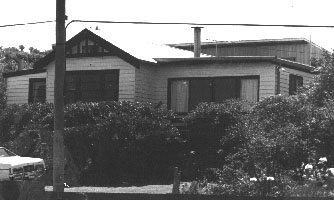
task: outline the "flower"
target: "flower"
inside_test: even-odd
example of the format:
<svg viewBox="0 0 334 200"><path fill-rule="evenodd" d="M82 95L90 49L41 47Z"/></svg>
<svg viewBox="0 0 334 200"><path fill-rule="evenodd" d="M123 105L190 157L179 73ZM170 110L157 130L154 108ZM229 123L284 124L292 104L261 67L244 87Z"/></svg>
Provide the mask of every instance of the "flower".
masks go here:
<svg viewBox="0 0 334 200"><path fill-rule="evenodd" d="M305 164L305 169L313 169L313 166L311 164L307 164L306 166Z"/></svg>
<svg viewBox="0 0 334 200"><path fill-rule="evenodd" d="M254 178L250 178L250 181L254 182L257 181L257 178L253 177Z"/></svg>
<svg viewBox="0 0 334 200"><path fill-rule="evenodd" d="M319 159L319 163L322 163L327 162L327 158L325 157L323 157Z"/></svg>
<svg viewBox="0 0 334 200"><path fill-rule="evenodd" d="M330 175L334 175L334 168L328 168L327 171L328 174Z"/></svg>

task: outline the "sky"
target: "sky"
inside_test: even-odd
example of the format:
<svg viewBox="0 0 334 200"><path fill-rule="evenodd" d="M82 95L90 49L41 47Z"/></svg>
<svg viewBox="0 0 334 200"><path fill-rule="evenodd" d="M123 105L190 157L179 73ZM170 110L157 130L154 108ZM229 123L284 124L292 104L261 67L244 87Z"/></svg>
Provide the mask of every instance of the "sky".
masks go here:
<svg viewBox="0 0 334 200"><path fill-rule="evenodd" d="M206 24L210 23L231 24L277 24L300 25L317 25L334 26L333 13L334 0L229 0L159 0L93 0L66 0L66 13L68 17L67 24L72 20L126 21L143 22L158 22L201 23ZM305 38L330 51L334 48L334 28L302 28L268 27L222 26L205 26L202 30L202 42L219 41L228 41L289 38ZM191 25L151 25L86 23L72 22L66 29L67 40L85 28L95 30L97 25L99 30L111 35L114 39L125 41L138 40L161 44L189 43L193 41L193 30ZM1 1L0 26L7 25L56 20L56 0L11 0L9 1ZM28 50L30 46L42 51L50 49L55 42L55 22L42 24L7 27L0 27L0 47L17 47L22 44Z"/></svg>

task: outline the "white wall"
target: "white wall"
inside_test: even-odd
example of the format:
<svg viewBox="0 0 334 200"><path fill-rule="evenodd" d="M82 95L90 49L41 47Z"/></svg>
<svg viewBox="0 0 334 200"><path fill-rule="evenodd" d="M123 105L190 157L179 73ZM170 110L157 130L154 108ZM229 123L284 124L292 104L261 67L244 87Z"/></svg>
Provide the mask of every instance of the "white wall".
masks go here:
<svg viewBox="0 0 334 200"><path fill-rule="evenodd" d="M157 71L156 94L156 100L161 101L165 104L167 104L167 96L168 78L196 77L212 77L235 76L241 76L258 75L260 76L259 95L259 99L261 99L275 94L275 65L271 63L266 63L262 62L260 63L232 63L210 64L191 64L185 65L179 64L162 66L161 65Z"/></svg>
<svg viewBox="0 0 334 200"><path fill-rule="evenodd" d="M136 67L135 87L135 100L141 102L148 102L155 103L159 101L156 98L155 91L157 78L156 77L157 72L156 70L156 66L154 66L146 64L142 64L139 69L137 68Z"/></svg>
<svg viewBox="0 0 334 200"><path fill-rule="evenodd" d="M42 73L24 75L12 77L8 77L7 80L7 91L6 89L7 95L7 103L10 104L21 104L28 103L29 85L29 79L32 78L46 78L46 71Z"/></svg>

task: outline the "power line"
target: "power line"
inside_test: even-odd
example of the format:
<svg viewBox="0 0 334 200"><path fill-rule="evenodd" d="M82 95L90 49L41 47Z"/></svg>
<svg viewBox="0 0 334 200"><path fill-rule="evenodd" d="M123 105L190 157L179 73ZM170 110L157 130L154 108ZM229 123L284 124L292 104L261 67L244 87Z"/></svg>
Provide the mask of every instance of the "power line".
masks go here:
<svg viewBox="0 0 334 200"><path fill-rule="evenodd" d="M113 21L93 20L71 20L66 26L66 27L75 22L90 23L100 23L121 24L132 24L153 25L181 25L202 26L242 26L263 27L283 27L302 28L334 28L334 25L309 25L287 24L264 24L242 23L202 23L180 22L151 22L129 21ZM31 25L48 23L52 23L57 21L55 20L50 20L48 21L33 22L27 23L10 24L4 25L0 25L0 28L18 26Z"/></svg>
<svg viewBox="0 0 334 200"><path fill-rule="evenodd" d="M56 22L56 20L51 20L53 21L46 21L36 22L24 23L14 24L4 25L0 25L0 28L7 27L20 26L29 25L42 24L47 23Z"/></svg>
<svg viewBox="0 0 334 200"><path fill-rule="evenodd" d="M123 24L133 24L154 25L182 25L203 26L247 26L262 27L260 26L267 27L284 27L303 28L334 28L334 25L306 25L286 24L256 24L238 23L240 24L234 23L202 23L174 22L149 22L129 21L109 21L89 20L71 20L67 25L67 26L72 23L74 22L95 23L102 23Z"/></svg>

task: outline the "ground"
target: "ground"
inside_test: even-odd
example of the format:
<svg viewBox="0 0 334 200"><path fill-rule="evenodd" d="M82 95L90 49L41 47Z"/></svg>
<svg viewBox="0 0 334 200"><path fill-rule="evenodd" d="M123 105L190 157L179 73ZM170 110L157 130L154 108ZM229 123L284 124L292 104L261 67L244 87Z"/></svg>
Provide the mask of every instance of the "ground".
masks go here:
<svg viewBox="0 0 334 200"><path fill-rule="evenodd" d="M79 192L77 193L85 192L92 193L90 192L103 193L136 193L157 194L164 194L171 193L173 185L146 185L148 186L135 187L137 186L127 187L77 187L65 188L65 192ZM52 191L52 186L46 186L44 191Z"/></svg>

